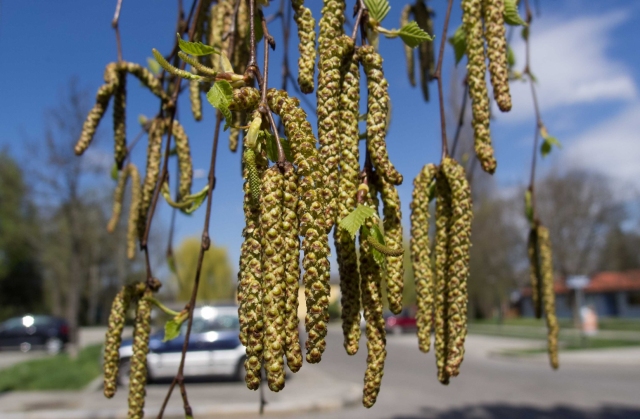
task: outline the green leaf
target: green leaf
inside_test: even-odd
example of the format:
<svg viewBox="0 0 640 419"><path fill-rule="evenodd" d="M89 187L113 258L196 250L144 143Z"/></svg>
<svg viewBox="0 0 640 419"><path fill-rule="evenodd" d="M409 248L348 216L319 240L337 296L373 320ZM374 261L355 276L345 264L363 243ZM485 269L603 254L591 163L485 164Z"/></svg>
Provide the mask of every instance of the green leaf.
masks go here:
<svg viewBox="0 0 640 419"><path fill-rule="evenodd" d="M265 131L262 131L262 135L264 135L266 139L266 147L267 155L268 159L273 162L277 162L278 156L277 142L275 136L269 132ZM291 146L289 142L286 138L280 137L280 141L285 155L285 158L289 161L293 161L291 150Z"/></svg>
<svg viewBox="0 0 640 419"><path fill-rule="evenodd" d="M162 342L166 342L171 340L174 339L179 336L180 332L181 323L178 323L175 318L168 320L165 324L165 334Z"/></svg>
<svg viewBox="0 0 640 419"><path fill-rule="evenodd" d="M200 42L192 42L186 41L181 38L180 34L177 34L178 41L180 49L184 52L191 55L196 56L204 56L212 54L219 54L218 50L212 46L206 45Z"/></svg>
<svg viewBox="0 0 640 419"><path fill-rule="evenodd" d="M465 54L466 52L466 32L461 24L456 30L453 35L448 40L452 46L454 50L455 58L455 64L457 65Z"/></svg>
<svg viewBox="0 0 640 419"><path fill-rule="evenodd" d="M533 223L533 210L532 199L532 195L530 190L525 191L525 215L527 219L530 223Z"/></svg>
<svg viewBox="0 0 640 419"><path fill-rule="evenodd" d="M263 31L261 19L258 13L256 13L254 17L254 24L255 38L255 42L256 44L262 40L264 36Z"/></svg>
<svg viewBox="0 0 640 419"><path fill-rule="evenodd" d="M524 27L521 32L521 36L523 39L523 40L527 41L529 36L529 29L528 27Z"/></svg>
<svg viewBox="0 0 640 419"><path fill-rule="evenodd" d="M118 168L116 164L114 164L111 169L110 174L111 178L115 181L119 180L118 179L119 174L118 172Z"/></svg>
<svg viewBox="0 0 640 419"><path fill-rule="evenodd" d="M419 27L415 21L412 21L399 29L398 34L402 39L406 45L412 48L416 47L420 44L425 41L432 41L433 37Z"/></svg>
<svg viewBox="0 0 640 419"><path fill-rule="evenodd" d="M509 44L507 46L507 63L509 68L513 68L514 67L516 63L516 59L515 54L513 51L513 50Z"/></svg>
<svg viewBox="0 0 640 419"><path fill-rule="evenodd" d="M172 255L166 257L168 267L173 274L176 274L176 266L175 257Z"/></svg>
<svg viewBox="0 0 640 419"><path fill-rule="evenodd" d="M221 80L215 82L209 91L206 96L210 104L215 108L221 111L225 118L225 130L232 119L231 111L229 109L229 105L232 100L232 86L227 80Z"/></svg>
<svg viewBox="0 0 640 419"><path fill-rule="evenodd" d="M153 58L148 56L147 61L149 70L155 75L157 75L161 72L161 67L157 61Z"/></svg>
<svg viewBox="0 0 640 419"><path fill-rule="evenodd" d="M358 204L357 208L344 218L339 222L339 226L345 230L350 233L350 234L353 239L360 228L361 228L365 220L375 215L376 211L369 207L365 206L361 204Z"/></svg>
<svg viewBox="0 0 640 419"><path fill-rule="evenodd" d="M553 146L560 148L562 147L561 144L557 138L550 136L546 136L541 146L541 153L542 157L546 157L551 151Z"/></svg>
<svg viewBox="0 0 640 419"><path fill-rule="evenodd" d="M195 194L190 195L186 198L188 198L192 205L182 211L187 214L191 214L197 210L201 206L208 195L208 184L202 190Z"/></svg>
<svg viewBox="0 0 640 419"><path fill-rule="evenodd" d="M518 12L517 0L504 0L504 12L503 14L505 22L506 23L513 26L527 26L527 24L520 16Z"/></svg>
<svg viewBox="0 0 640 419"><path fill-rule="evenodd" d="M234 73L234 70L230 61L226 54L222 51L219 56L220 67L222 68L225 73Z"/></svg>
<svg viewBox="0 0 640 419"><path fill-rule="evenodd" d="M379 25L386 16L390 10L389 0L364 0L365 5L368 11L371 18Z"/></svg>

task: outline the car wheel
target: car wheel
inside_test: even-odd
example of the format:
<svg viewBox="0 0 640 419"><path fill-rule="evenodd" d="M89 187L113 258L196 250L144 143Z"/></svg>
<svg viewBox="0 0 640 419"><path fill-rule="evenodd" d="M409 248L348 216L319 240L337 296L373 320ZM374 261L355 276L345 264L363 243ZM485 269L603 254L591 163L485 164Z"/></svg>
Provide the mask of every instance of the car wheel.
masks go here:
<svg viewBox="0 0 640 419"><path fill-rule="evenodd" d="M48 338L45 342L45 348L46 352L50 355L55 355L61 352L63 348L64 344L63 343L59 338L55 337L50 337L52 338Z"/></svg>
<svg viewBox="0 0 640 419"><path fill-rule="evenodd" d="M131 367L131 363L130 358L125 358L120 360L118 371L117 381L120 386L124 387L128 387L130 381L129 376Z"/></svg>
<svg viewBox="0 0 640 419"><path fill-rule="evenodd" d="M244 356L240 358L236 367L235 372L233 377L234 381L244 381L245 376L244 363L246 359L246 357Z"/></svg>

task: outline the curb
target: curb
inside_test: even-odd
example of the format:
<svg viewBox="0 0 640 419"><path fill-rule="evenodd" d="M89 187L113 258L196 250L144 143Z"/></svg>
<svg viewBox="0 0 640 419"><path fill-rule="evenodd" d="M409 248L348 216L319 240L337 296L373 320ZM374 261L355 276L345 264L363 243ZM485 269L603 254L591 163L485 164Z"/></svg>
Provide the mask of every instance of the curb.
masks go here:
<svg viewBox="0 0 640 419"><path fill-rule="evenodd" d="M356 405L360 402L362 391L360 387L354 384L339 397L314 400L286 401L277 401L271 402L265 406L264 414L268 416L295 413L302 413L338 410ZM65 410L61 409L11 413L7 412L1 412L3 419L127 419L127 409L121 409L87 410ZM236 403L232 404L218 404L198 405L193 407L195 417L202 418L210 418L246 415L258 415L258 403ZM167 408L164 415L165 419L184 419L184 413L183 408ZM145 408L146 413L152 417L159 411L161 405L152 405ZM89 384L84 391L93 391Z"/></svg>

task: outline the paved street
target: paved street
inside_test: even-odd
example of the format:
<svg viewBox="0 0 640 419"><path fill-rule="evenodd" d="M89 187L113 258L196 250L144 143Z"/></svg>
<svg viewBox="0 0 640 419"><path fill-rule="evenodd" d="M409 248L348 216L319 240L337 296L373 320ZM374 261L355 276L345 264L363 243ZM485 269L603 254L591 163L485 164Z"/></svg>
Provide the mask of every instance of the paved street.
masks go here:
<svg viewBox="0 0 640 419"><path fill-rule="evenodd" d="M367 410L360 405L330 414L313 414L302 416L307 419L368 418L418 419L423 418L446 419L571 419L575 418L606 419L640 418L640 350L635 349L636 365L617 365L613 362L606 365L589 365L589 360L568 354L559 371L551 371L543 357L531 359L488 357L486 353L500 349L532 346L531 341L489 337L474 335L468 337L466 354L460 376L453 378L449 386L443 386L437 382L434 355L419 353L414 335L404 335L399 337L391 336L388 340L388 353L382 390L374 407ZM366 349L363 338L359 353L353 357L346 356L341 344L340 329L332 329L327 349L321 365L304 367L319 368L337 378L361 383L365 367Z"/></svg>

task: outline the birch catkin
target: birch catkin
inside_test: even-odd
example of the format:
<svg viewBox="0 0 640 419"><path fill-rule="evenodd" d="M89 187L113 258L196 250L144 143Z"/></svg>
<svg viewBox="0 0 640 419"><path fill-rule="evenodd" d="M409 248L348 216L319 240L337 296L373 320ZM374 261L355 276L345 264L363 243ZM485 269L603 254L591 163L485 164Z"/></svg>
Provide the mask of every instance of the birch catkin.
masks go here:
<svg viewBox="0 0 640 419"><path fill-rule="evenodd" d="M389 304L389 308L393 313L398 314L402 311L402 304L404 284L404 258L402 254L403 244L403 231L401 223L401 219L402 215L400 207L400 201L398 193L395 187L383 178L379 178L379 187L383 204L383 221L385 245L392 249L399 249L400 255L386 255L387 269L386 277L387 295L387 299Z"/></svg>
<svg viewBox="0 0 640 419"><path fill-rule="evenodd" d="M262 180L262 192L260 212L260 228L261 234L263 282L262 286L265 328L264 335L264 348L263 357L269 388L273 391L280 391L284 386L284 370L283 359L285 343L285 312L284 308L286 295L284 263L285 247L282 223L283 186L284 178L278 167L274 166L265 171Z"/></svg>
<svg viewBox="0 0 640 419"><path fill-rule="evenodd" d="M154 119L151 124L148 135L147 161L145 179L142 186L141 196L139 209L138 226L138 235L141 240L146 230L147 216L160 171L162 137L165 127L164 122L160 119Z"/></svg>
<svg viewBox="0 0 640 419"><path fill-rule="evenodd" d="M151 302L144 297L152 297L152 291L148 288L138 302L134 331L133 346L133 354L131 358L130 383L128 401L129 407L128 418L135 419L142 419L144 415L147 375L147 355L149 350L148 346L151 327Z"/></svg>
<svg viewBox="0 0 640 419"><path fill-rule="evenodd" d="M121 170L127 155L126 130L126 73L122 71L118 71L118 79L116 88L114 93L113 114L114 144L114 155L117 167Z"/></svg>
<svg viewBox="0 0 640 419"><path fill-rule="evenodd" d="M315 42L316 35L315 30L315 20L312 15L311 10L304 6L304 0L292 0L291 2L294 13L294 19L297 25L299 41L299 50L300 56L298 62L298 82L300 89L303 93L312 93L314 89L314 80L316 53Z"/></svg>
<svg viewBox="0 0 640 419"><path fill-rule="evenodd" d="M176 152L180 170L180 175L178 191L178 195L179 199L191 194L191 188L193 176L193 170L192 161L189 143L189 140L182 125L176 120L167 119L165 122L166 129L168 130L170 124L174 139Z"/></svg>
<svg viewBox="0 0 640 419"><path fill-rule="evenodd" d="M538 236L538 230L536 227L532 227L529 233L527 247L530 267L530 281L534 311L535 317L539 319L542 315L542 286L543 282L541 273L539 241Z"/></svg>
<svg viewBox="0 0 640 419"><path fill-rule="evenodd" d="M467 72L467 79L469 87L469 94L472 101L472 124L474 131L474 140L475 150L483 170L489 173L494 173L496 166L490 135L490 115L489 100L485 78L486 71L484 43L483 39L482 8L481 0L462 0L463 24L466 35L466 52L468 57Z"/></svg>
<svg viewBox="0 0 640 419"><path fill-rule="evenodd" d="M196 121L200 121L202 118L202 102L200 94L200 84L198 80L189 80L189 94L191 109L193 116ZM191 72L194 72L193 68Z"/></svg>
<svg viewBox="0 0 640 419"><path fill-rule="evenodd" d="M141 195L140 175L136 166L130 163L120 173L117 186L114 192L114 200L112 216L107 226L107 230L110 234L114 231L119 220L122 209L127 179L131 177L131 197L127 233L127 255L129 259L134 259L136 247L135 245L137 233L137 225L139 214L139 210Z"/></svg>
<svg viewBox="0 0 640 419"><path fill-rule="evenodd" d="M414 49L405 44L403 44L404 49L407 68L407 72L410 84L413 86L416 86L415 72L415 57L414 59ZM402 10L400 17L400 27L403 27L409 23L410 15L412 11L412 7L410 4L406 4Z"/></svg>
<svg viewBox="0 0 640 419"><path fill-rule="evenodd" d="M427 353L430 349L431 331L434 325L434 288L430 254L429 225L430 214L429 207L430 200L429 191L437 172L437 167L432 164L426 164L414 180L413 199L411 205L411 239L410 244L412 265L414 276L418 310L416 316L418 341L420 350Z"/></svg>
<svg viewBox="0 0 640 419"><path fill-rule="evenodd" d="M285 321L286 325L285 352L288 367L292 372L296 372L302 367L302 358L298 330L298 301L300 270L299 260L300 254L299 224L296 212L297 201L298 178L295 168L290 164L286 164L284 174L282 228L284 236L284 253L286 293Z"/></svg>
<svg viewBox="0 0 640 419"><path fill-rule="evenodd" d="M108 320L108 328L105 339L105 343L103 359L104 390L103 390L105 397L110 398L114 396L117 389L117 378L120 358L119 354L122 338L122 333L125 323L125 318L133 292L132 286L124 286L114 298Z"/></svg>
<svg viewBox="0 0 640 419"><path fill-rule="evenodd" d="M339 141L339 165L340 171L337 201L337 216L336 221L340 221L355 209L359 179L359 132L358 128L360 89L360 74L357 56L354 52L344 63L341 71L343 74L339 107ZM344 340L343 344L347 353L353 356L358 350L361 333L360 326L360 279L355 241L348 232L340 228L335 228L334 233L335 244L340 278L341 301L342 311L341 315Z"/></svg>
<svg viewBox="0 0 640 419"><path fill-rule="evenodd" d="M367 131L367 148L370 154L372 162L379 176L383 176L387 181L394 185L402 184L403 178L390 161L385 141L387 125L387 118L389 111L388 83L382 70L382 59L372 46L363 46L358 49L360 60L364 67L367 79L368 94Z"/></svg>
<svg viewBox="0 0 640 419"><path fill-rule="evenodd" d="M505 36L505 30L503 12L504 14L504 4L503 0L483 0L483 6L484 26L485 30L484 34L487 42L487 54L489 58L489 70L493 87L493 94L499 109L504 112L509 112L512 106L509 89L507 55L507 44Z"/></svg>
<svg viewBox="0 0 640 419"><path fill-rule="evenodd" d="M555 310L555 296L551 246L548 229L541 225L537 225L537 232L540 257L540 264L544 309L548 332L548 349L550 365L555 369L559 368L558 351L558 341L559 327Z"/></svg>
<svg viewBox="0 0 640 419"><path fill-rule="evenodd" d="M380 268L374 260L370 243L364 239L361 231L360 240L360 265L362 300L366 325L365 329L367 340L367 366L364 378L363 405L368 408L372 407L375 403L380 390L386 355L386 336L384 319L382 315L383 306L382 302ZM377 210L378 206L377 192L373 184L369 188L366 205ZM366 228L372 228L374 221L370 217L365 223Z"/></svg>

